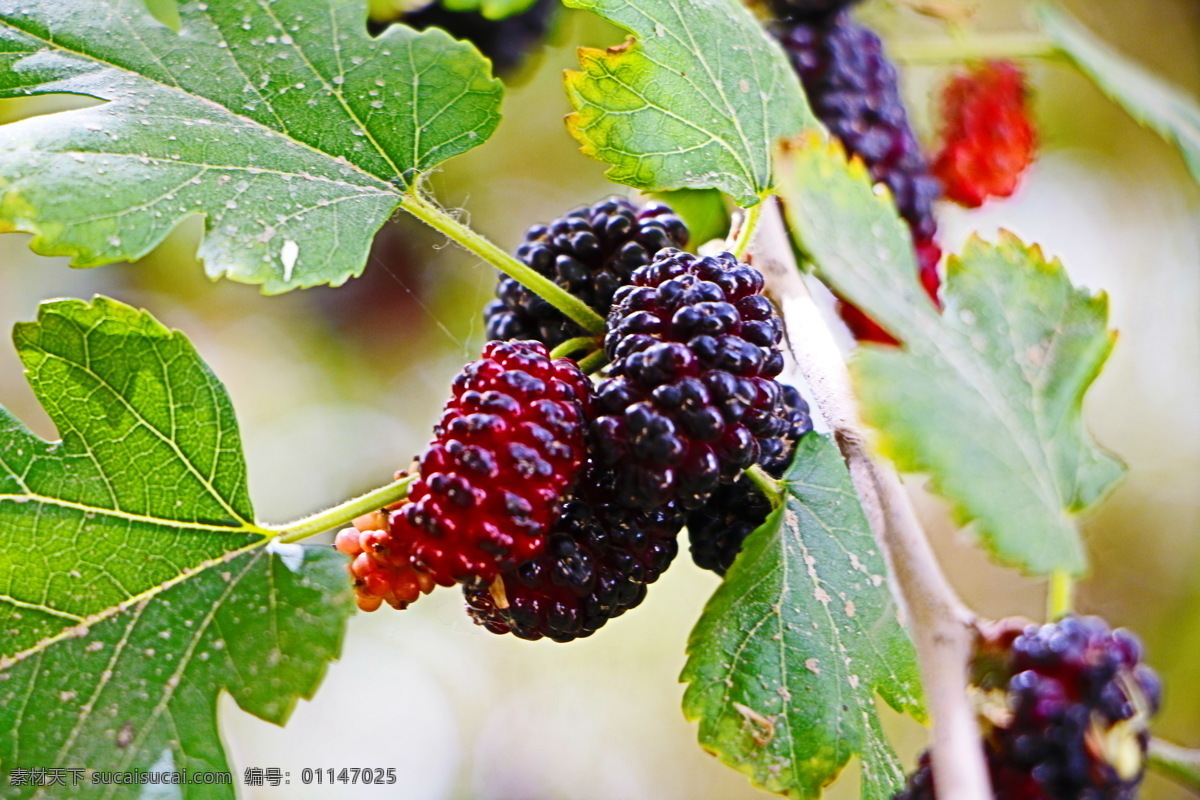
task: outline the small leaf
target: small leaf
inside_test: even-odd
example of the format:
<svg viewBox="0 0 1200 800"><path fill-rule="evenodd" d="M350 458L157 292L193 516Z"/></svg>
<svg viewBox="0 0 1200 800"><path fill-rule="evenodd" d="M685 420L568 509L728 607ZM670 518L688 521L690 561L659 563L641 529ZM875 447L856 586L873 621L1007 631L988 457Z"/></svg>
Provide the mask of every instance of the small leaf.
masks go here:
<svg viewBox="0 0 1200 800"><path fill-rule="evenodd" d="M1200 182L1200 107L1194 99L1115 51L1080 24L1056 3L1043 2L1036 5L1037 17L1044 31L1064 54L1106 94L1122 106L1132 116L1180 149L1194 178Z"/></svg>
<svg viewBox="0 0 1200 800"><path fill-rule="evenodd" d="M692 633L682 680L689 682L683 707L688 719L700 719L700 743L724 762L747 774L756 785L796 798L817 798L856 753L862 758L862 798L886 800L903 785L903 770L881 731L874 698L877 692L894 708L921 717L919 678L913 647L897 620L886 582L885 567L839 451L828 437L810 434L800 440L794 462L785 478L786 500L750 537Z"/></svg>
<svg viewBox="0 0 1200 800"><path fill-rule="evenodd" d="M209 274L262 285L268 293L324 283L338 284L361 272L373 236L424 172L486 140L497 124L502 87L474 47L435 29L420 33L395 25L377 40L367 35L365 0L279 0L271 5L245 0L181 3L178 32L151 17L142 0L0 0L0 98L69 92L109 101L94 107L35 117L0 127L0 227L34 233L33 248L41 254L72 256L76 266L92 266L146 255L188 214L205 214L206 236L200 250Z"/></svg>
<svg viewBox="0 0 1200 800"><path fill-rule="evenodd" d="M825 281L904 343L904 348L862 347L851 365L864 415L878 433L878 444L901 470L929 473L933 489L950 500L961 523L974 521L979 534L997 558L1039 575L1060 569L1080 573L1087 567L1074 516L1097 503L1123 474L1123 464L1096 444L1082 423L1082 398L1109 355L1116 335L1107 330L1107 299L1072 287L1062 265L1005 233L996 246L972 239L960 258L950 258L942 294L945 310L940 315L918 285L908 233L887 198L873 189L861 164L847 164L840 150L812 142L782 152L781 183L791 229Z"/></svg>
<svg viewBox="0 0 1200 800"><path fill-rule="evenodd" d="M45 443L0 407L0 630L0 726L12 733L0 741L0 765L5 769L42 767L141 770L164 763L187 769L227 770L216 729L216 697L225 687L246 711L282 723L298 697L312 696L328 661L339 653L343 621L354 608L341 555L277 543L253 520L238 429L226 392L184 337L165 328L147 314L103 297L90 304L66 299L43 304L37 322L18 326L14 336L31 386L64 439ZM205 796L234 797L230 786ZM137 797L132 788L110 796Z"/></svg>
<svg viewBox="0 0 1200 800"><path fill-rule="evenodd" d="M613 166L605 174L614 181L650 191L684 188L716 188L732 196L739 205L754 206L771 186L771 153L776 140L816 125L798 80L779 47L769 39L751 13L736 0L649 0L633 3L622 0L565 0L567 6L591 10L634 34L627 42L606 50L580 49L581 72L566 73L567 91L575 112L568 117L568 126L585 153Z"/></svg>

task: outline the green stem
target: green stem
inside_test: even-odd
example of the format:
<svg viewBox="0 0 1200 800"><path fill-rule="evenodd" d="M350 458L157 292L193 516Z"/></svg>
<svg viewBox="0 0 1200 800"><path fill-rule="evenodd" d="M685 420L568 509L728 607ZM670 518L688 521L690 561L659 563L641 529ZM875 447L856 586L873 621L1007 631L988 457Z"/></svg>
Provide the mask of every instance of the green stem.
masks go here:
<svg viewBox="0 0 1200 800"><path fill-rule="evenodd" d="M608 355L603 349L599 349L577 362L580 370L586 374L590 374L600 369L608 363Z"/></svg>
<svg viewBox="0 0 1200 800"><path fill-rule="evenodd" d="M560 344L551 350L550 357L554 359L568 357L573 353L583 350L591 351L596 345L596 337L592 336L583 336L570 339Z"/></svg>
<svg viewBox="0 0 1200 800"><path fill-rule="evenodd" d="M887 50L889 57L896 61L909 64L936 64L993 59L1056 59L1061 57L1061 52L1048 38L1024 34L981 36L966 38L913 41L889 43Z"/></svg>
<svg viewBox="0 0 1200 800"><path fill-rule="evenodd" d="M731 249L731 253L739 260L744 260L757 230L764 204L761 200L759 203L744 210L744 216Z"/></svg>
<svg viewBox="0 0 1200 800"><path fill-rule="evenodd" d="M604 319L585 303L531 268L506 253L490 241L454 218L421 194L419 189L414 189L403 198L402 207L416 217L505 274L513 278L545 300L591 334L599 334L604 332Z"/></svg>
<svg viewBox="0 0 1200 800"><path fill-rule="evenodd" d="M1047 616L1050 621L1056 620L1071 612L1073 604L1074 578L1065 570L1055 570L1050 577L1048 589L1047 610Z"/></svg>
<svg viewBox="0 0 1200 800"><path fill-rule="evenodd" d="M1149 766L1153 769L1197 794L1200 794L1200 750L1187 749L1154 737L1150 743L1148 758Z"/></svg>
<svg viewBox="0 0 1200 800"><path fill-rule="evenodd" d="M417 479L418 475L410 475L326 510L291 523L279 526L267 526L278 540L285 543L293 543L332 529L348 524L358 517L383 508L403 499L408 495L410 486Z"/></svg>
<svg viewBox="0 0 1200 800"><path fill-rule="evenodd" d="M781 482L771 477L760 465L756 464L747 469L744 473L770 501L773 508L777 508L783 503L784 492Z"/></svg>

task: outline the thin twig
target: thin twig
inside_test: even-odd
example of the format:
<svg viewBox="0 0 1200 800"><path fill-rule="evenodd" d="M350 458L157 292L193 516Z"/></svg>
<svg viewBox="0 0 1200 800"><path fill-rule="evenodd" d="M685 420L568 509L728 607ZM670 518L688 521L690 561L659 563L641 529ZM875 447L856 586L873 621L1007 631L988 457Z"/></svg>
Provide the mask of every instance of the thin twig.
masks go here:
<svg viewBox="0 0 1200 800"><path fill-rule="evenodd" d="M1200 794L1200 750L1188 749L1154 737L1150 742L1149 751L1149 764L1153 769L1189 789L1194 793Z"/></svg>
<svg viewBox="0 0 1200 800"><path fill-rule="evenodd" d="M993 59L1031 59L1054 60L1061 58L1061 53L1052 41L1043 36L1032 34L1016 34L1007 36L999 35L973 37L968 39L945 39L914 41L890 41L887 48L888 57L902 64L929 64L936 65Z"/></svg>
<svg viewBox="0 0 1200 800"><path fill-rule="evenodd" d="M743 209L739 220L737 229L728 245L732 254L739 259L744 259L751 246L757 230L764 203L760 201L759 203L747 209Z"/></svg>
<svg viewBox="0 0 1200 800"><path fill-rule="evenodd" d="M334 507L288 524L267 527L280 542L289 543L297 542L348 523L361 515L383 508L407 497L411 485L417 480L418 476L414 474L404 476L387 485L346 501Z"/></svg>
<svg viewBox="0 0 1200 800"><path fill-rule="evenodd" d="M907 615L907 625L913 637L933 725L932 754L939 796L965 800L989 800L993 797L984 760L976 714L967 696L968 666L976 630L974 615L959 599L942 572L895 470L874 460L867 448L846 364L798 270L776 200L764 214L749 258L767 277L768 291L780 306L793 355L812 395L813 411L825 424L846 460L857 493L888 564L893 589Z"/></svg>
<svg viewBox="0 0 1200 800"><path fill-rule="evenodd" d="M421 192L418 187L405 194L401 207L478 257L517 281L553 306L586 331L594 335L603 334L606 320L584 302L536 271L502 250L493 243L448 213Z"/></svg>

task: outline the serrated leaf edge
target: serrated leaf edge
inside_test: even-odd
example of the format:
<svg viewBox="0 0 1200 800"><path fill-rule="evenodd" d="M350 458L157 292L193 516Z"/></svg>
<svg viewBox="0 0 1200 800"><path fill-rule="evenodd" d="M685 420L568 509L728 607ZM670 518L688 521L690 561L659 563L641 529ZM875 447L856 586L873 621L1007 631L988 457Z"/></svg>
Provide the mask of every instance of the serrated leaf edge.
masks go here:
<svg viewBox="0 0 1200 800"><path fill-rule="evenodd" d="M934 493L947 500L953 521L959 527L973 526L972 532L995 562L1031 575L1042 576L1061 568L1078 577L1088 572L1087 558L1079 536L1072 538L1075 560L1073 564L1038 567L1007 556L998 549L996 533L980 523L980 518L971 512L968 503L946 489L944 481L900 445L899 438L871 420L870 409L864 406L862 413L868 424L867 435L872 450L888 459L902 471L922 473ZM1060 258L1047 259L1039 244L1027 244L1011 231L1000 228L995 243L990 243L978 233L971 233L960 254L951 254L944 263L947 277L965 271L965 261L974 251L992 249L999 251L1007 259L1014 253L1029 254L1033 269L1044 274L1067 274ZM1118 333L1106 326L1105 347L1074 396L1074 400L1081 405L1085 395L1101 372L1118 339ZM1075 526L1074 519L1095 506L1113 491L1120 482L1112 481L1091 503L1078 502L1072 497L1062 510L1065 524ZM1089 309L1108 319L1108 294L1102 290L1092 293L1067 281L1072 291L1084 300ZM1125 471L1127 467L1122 459L1095 440L1088 432L1089 444ZM858 360L849 362L852 382L860 387L863 380ZM867 343L859 346L865 351L895 353L895 347Z"/></svg>
<svg viewBox="0 0 1200 800"><path fill-rule="evenodd" d="M323 158L342 164L376 185L358 187L364 190L373 189L376 194L394 199L393 214L397 207L404 207L408 191L416 191L422 176L431 171L400 171L388 153L383 150L338 93L334 93L350 119L359 124L374 149L396 172L396 178L405 182L407 192L344 158L333 155L208 99L89 54L68 50L62 45L18 26L6 17L0 19L0 26L9 27L54 49L65 50L104 67L217 106L224 112L271 137L280 137ZM124 253L115 258L98 255L88 248L54 240L54 234L34 220L14 216L0 217L0 232L21 232L33 235L28 246L34 254L50 257L69 257L71 266L91 267L141 259L161 245L169 233L141 250ZM294 283L283 279L273 291L268 288L276 276L270 275L261 277L239 274L231 270L233 263L215 272L205 269L212 279L225 278L239 283L262 286L265 294L275 294L322 285L340 286L348 280L361 275L366 266L366 262L337 282L318 280ZM439 27L418 31L401 24L392 26L375 41L383 41L397 28L434 39L443 39L453 46L467 45L486 65L491 63L473 43L455 39ZM120 98L100 97L79 92L39 89L27 92L26 97L64 94L95 99L106 105L119 102ZM208 237L210 215L198 212L205 220L204 230L196 253L203 255ZM493 123L483 136L485 142L499 125L503 114L497 109ZM503 94L503 82L493 75L490 83ZM158 21L147 9L146 17L156 25L172 29ZM53 114L71 114L69 110ZM204 256L206 267L210 260Z"/></svg>

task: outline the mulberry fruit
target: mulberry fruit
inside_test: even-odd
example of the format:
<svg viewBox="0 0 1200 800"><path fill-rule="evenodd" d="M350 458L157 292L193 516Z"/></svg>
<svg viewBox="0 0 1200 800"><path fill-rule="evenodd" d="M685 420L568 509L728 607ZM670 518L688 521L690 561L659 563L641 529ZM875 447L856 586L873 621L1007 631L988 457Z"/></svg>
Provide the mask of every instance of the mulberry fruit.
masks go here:
<svg viewBox="0 0 1200 800"><path fill-rule="evenodd" d="M1113 630L1100 618L1069 616L1055 623L1021 628L999 625L997 635L988 637L976 656L973 676L984 733L984 748L997 800L1134 800L1144 771L1149 719L1159 709L1162 688L1155 673L1141 662L1142 650L1137 638L1123 629ZM926 757L904 791L896 795L896 800L932 800L937 797Z"/></svg>
<svg viewBox="0 0 1200 800"><path fill-rule="evenodd" d="M605 347L611 361L609 378L598 387L592 433L597 460L615 472L621 501L633 507L651 508L676 499L686 508L699 507L720 482L731 482L759 458L764 441L785 435L787 425L780 413L783 389L775 379L784 366L779 346L783 327L771 303L762 294L762 274L727 253L714 257L698 257L669 248L632 275L631 284L618 290L607 323Z"/></svg>
<svg viewBox="0 0 1200 800"><path fill-rule="evenodd" d="M466 366L453 382L453 393L435 430L435 438L420 459L420 478L412 485L410 500L392 516L392 540L406 545L413 565L443 585L474 580L490 582L500 570L536 556L545 546L545 536L563 498L574 484L586 460L585 438L592 384L570 359L551 360L544 346L535 342L492 342L485 347L482 359Z"/></svg>
<svg viewBox="0 0 1200 800"><path fill-rule="evenodd" d="M495 73L501 75L515 70L523 61L527 54L541 43L549 30L558 6L557 0L536 0L528 10L496 20L485 17L478 11L456 11L448 9L440 0L435 0L426 6L407 13L397 13L387 18L374 16L367 26L373 35L379 35L390 23L398 21L419 31L432 27L441 28L455 38L470 41L492 62Z"/></svg>
<svg viewBox="0 0 1200 800"><path fill-rule="evenodd" d="M896 68L885 58L880 40L871 30L855 22L847 12L812 21L783 19L773 27L803 85L815 114L848 150L862 159L875 179L888 185L902 217L908 222L916 241L931 240L937 230L932 208L941 191L937 180L932 175L909 123L900 95Z"/></svg>
<svg viewBox="0 0 1200 800"><path fill-rule="evenodd" d="M616 290L628 283L634 270L647 264L664 247L685 247L689 232L680 218L666 205L654 202L641 209L625 199L612 198L573 210L549 224L530 227L516 253L518 259L585 302L601 315L608 315ZM495 299L485 309L486 334L493 340L528 339L541 341L552 348L569 339L585 335L585 331L541 298L510 277L500 277Z"/></svg>
<svg viewBox="0 0 1200 800"><path fill-rule="evenodd" d="M522 639L535 640L545 637L560 643L591 635L608 621L643 602L647 585L658 579L678 553L676 538L683 525L683 515L671 503L649 511L634 511L617 504L609 478L593 473L582 485L578 498L567 501L549 534L544 553L501 574L501 580L491 587L476 584L463 587L472 619L494 633L510 633Z"/></svg>
<svg viewBox="0 0 1200 800"><path fill-rule="evenodd" d="M760 526L771 512L771 503L748 478L743 477L733 484L719 486L703 506L689 513L686 519L692 557L697 566L724 575L740 551L747 536ZM789 465L798 440L813 428L807 404L795 387L783 385L783 415L788 427L785 437L769 440L770 446L762 448L758 464L772 477L781 478Z"/></svg>
<svg viewBox="0 0 1200 800"><path fill-rule="evenodd" d="M990 62L954 78L945 89L943 96L943 146L934 163L934 172L941 181L948 198L968 208L978 207L989 197L1009 197L1015 191L1021 174L1032 163L1035 153L1036 139L1027 102L1027 91L1023 72L1011 62Z"/></svg>
<svg viewBox="0 0 1200 800"><path fill-rule="evenodd" d="M942 189L931 171L910 126L900 94L896 69L885 57L880 39L869 29L855 22L846 10L832 15L813 19L789 18L773 23L772 32L779 39L803 85L815 114L853 155L860 157L875 180L888 185L900 215L910 227L920 266L920 280L936 303L939 280L936 266L940 253L934 243L937 225L932 208ZM842 302L842 316L858 339L895 344L895 340L854 307Z"/></svg>
<svg viewBox="0 0 1200 800"><path fill-rule="evenodd" d="M411 564L405 549L395 545L390 533L387 512L376 512L356 519L353 527L342 530L336 535L335 546L339 551L352 558L349 568L354 583L357 605L362 611L375 611L385 602L398 610L405 608L424 594L430 593L436 584L428 574L417 571Z"/></svg>

